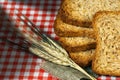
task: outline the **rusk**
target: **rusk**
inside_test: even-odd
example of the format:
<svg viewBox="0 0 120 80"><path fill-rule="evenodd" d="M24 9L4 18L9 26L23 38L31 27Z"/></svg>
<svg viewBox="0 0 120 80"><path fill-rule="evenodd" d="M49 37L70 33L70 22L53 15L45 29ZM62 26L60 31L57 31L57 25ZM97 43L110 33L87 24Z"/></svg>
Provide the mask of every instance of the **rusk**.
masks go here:
<svg viewBox="0 0 120 80"><path fill-rule="evenodd" d="M64 22L76 25L88 27L91 26L92 21L93 17L94 14L99 11L116 11L120 10L120 0L64 0L64 1L61 6L62 14L62 18L64 21Z"/></svg>
<svg viewBox="0 0 120 80"><path fill-rule="evenodd" d="M59 40L61 44L63 47L64 48L69 52L74 52L83 51L91 49L95 49L96 45L96 40L91 38L85 37L59 37Z"/></svg>
<svg viewBox="0 0 120 80"><path fill-rule="evenodd" d="M86 36L91 38L95 38L95 36L94 32L92 28L87 28L73 25L63 22L63 21L60 16L60 14L59 12L54 23L54 30L56 34L57 35L61 37L81 37L79 36L85 37ZM62 13L61 12L61 14L62 14Z"/></svg>
<svg viewBox="0 0 120 80"><path fill-rule="evenodd" d="M69 52L69 55L72 60L80 66L83 67L89 66L91 64L94 54L95 50L93 49L84 51L74 52Z"/></svg>
<svg viewBox="0 0 120 80"><path fill-rule="evenodd" d="M97 44L95 53L92 64L92 69L95 73L103 75L118 76L120 76L120 10L119 12L115 11L114 12L110 11L103 11L105 12L100 12L96 13L95 17L94 15L93 24L93 29L95 30L96 38L96 42Z"/></svg>

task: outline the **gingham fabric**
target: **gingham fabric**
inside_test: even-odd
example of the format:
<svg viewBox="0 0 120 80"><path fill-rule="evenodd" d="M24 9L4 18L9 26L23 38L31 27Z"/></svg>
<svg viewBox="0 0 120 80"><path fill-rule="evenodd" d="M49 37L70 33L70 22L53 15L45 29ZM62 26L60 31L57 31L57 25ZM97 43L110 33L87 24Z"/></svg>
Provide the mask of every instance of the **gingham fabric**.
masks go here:
<svg viewBox="0 0 120 80"><path fill-rule="evenodd" d="M12 21L9 21L8 19L9 13L11 13L15 11L16 9L19 10L33 22L34 22L35 25L40 28L40 30L47 34L53 38L57 40L57 38L53 30L53 24L58 10L61 2L61 0L0 0L0 39L3 39L1 40L0 41L0 80L57 80L59 79L55 77L49 73L42 69L41 69L40 65L42 61L43 60L27 51L26 51L19 49L20 48L14 45L10 44L9 44L4 40L7 38L9 38L16 42L21 42L23 38L19 37L19 38L14 35L19 35L13 30L12 25ZM111 77L105 76L101 76L97 79L100 80L120 80L120 78L118 77ZM13 17L15 16L13 15L12 15Z"/></svg>

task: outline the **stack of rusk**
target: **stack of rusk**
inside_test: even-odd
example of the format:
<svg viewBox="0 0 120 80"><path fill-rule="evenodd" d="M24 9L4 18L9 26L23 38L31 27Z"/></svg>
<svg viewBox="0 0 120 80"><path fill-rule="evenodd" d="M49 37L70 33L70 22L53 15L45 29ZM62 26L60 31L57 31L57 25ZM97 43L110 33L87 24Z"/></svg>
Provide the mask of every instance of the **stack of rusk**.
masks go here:
<svg viewBox="0 0 120 80"><path fill-rule="evenodd" d="M59 38L59 40L63 48L65 48L72 60L76 62L76 63L82 67L85 67L91 65L91 63L95 57L97 52L96 50L98 42L97 39L99 33L95 32L93 24L93 20L96 14L101 11L101 12L108 11L119 11L120 9L120 0L63 0L63 2L62 2L54 23L54 30L56 34ZM94 70L96 69L93 70L96 72L98 72ZM101 24L99 25L104 25L102 24ZM96 60L95 60L96 62L98 61ZM100 74L99 71L98 74ZM94 63L95 65L95 62Z"/></svg>

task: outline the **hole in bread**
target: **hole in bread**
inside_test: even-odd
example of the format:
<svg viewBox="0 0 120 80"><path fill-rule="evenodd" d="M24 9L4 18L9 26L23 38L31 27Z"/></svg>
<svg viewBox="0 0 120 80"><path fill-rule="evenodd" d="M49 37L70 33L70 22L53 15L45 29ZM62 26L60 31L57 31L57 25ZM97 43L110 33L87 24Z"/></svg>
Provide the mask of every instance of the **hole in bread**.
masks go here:
<svg viewBox="0 0 120 80"><path fill-rule="evenodd" d="M118 66L117 69L120 69Z"/></svg>
<svg viewBox="0 0 120 80"><path fill-rule="evenodd" d="M80 9L81 5L80 4L77 5Z"/></svg>
<svg viewBox="0 0 120 80"><path fill-rule="evenodd" d="M107 29L110 29L110 27L107 27Z"/></svg>
<svg viewBox="0 0 120 80"><path fill-rule="evenodd" d="M111 47L114 48L113 44Z"/></svg>

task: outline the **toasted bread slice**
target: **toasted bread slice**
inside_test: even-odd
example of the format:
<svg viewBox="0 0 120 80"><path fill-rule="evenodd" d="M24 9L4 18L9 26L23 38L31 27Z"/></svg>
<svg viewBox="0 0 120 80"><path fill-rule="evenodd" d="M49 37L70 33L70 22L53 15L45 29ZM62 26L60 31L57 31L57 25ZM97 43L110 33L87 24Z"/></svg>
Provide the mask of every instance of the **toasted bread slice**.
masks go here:
<svg viewBox="0 0 120 80"><path fill-rule="evenodd" d="M59 40L61 44L63 47L64 48L68 51L71 52L75 52L87 50L91 49L95 49L96 45L96 40L91 38L85 37L60 37Z"/></svg>
<svg viewBox="0 0 120 80"><path fill-rule="evenodd" d="M97 40L96 38L97 45L94 59L93 60L92 67L93 71L97 73L98 74L105 75L116 76L120 76L120 10L119 12L115 11L114 12L110 11L103 11L105 12L100 12L96 14L93 20L93 27L95 31L96 36Z"/></svg>
<svg viewBox="0 0 120 80"><path fill-rule="evenodd" d="M54 23L54 30L56 34L57 35L61 37L78 37L82 36L85 37L86 36L91 38L95 38L95 36L94 32L92 28L88 28L77 26L76 26L63 22L61 18L59 12Z"/></svg>
<svg viewBox="0 0 120 80"><path fill-rule="evenodd" d="M120 0L64 0L64 1L61 6L62 14L62 18L64 21L65 22L76 25L88 27L91 26L92 21L93 17L94 14L99 11L119 11L120 9Z"/></svg>
<svg viewBox="0 0 120 80"><path fill-rule="evenodd" d="M70 58L76 63L80 66L83 67L89 66L91 64L94 54L95 50L93 49L84 51L76 52L69 52Z"/></svg>

